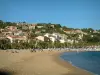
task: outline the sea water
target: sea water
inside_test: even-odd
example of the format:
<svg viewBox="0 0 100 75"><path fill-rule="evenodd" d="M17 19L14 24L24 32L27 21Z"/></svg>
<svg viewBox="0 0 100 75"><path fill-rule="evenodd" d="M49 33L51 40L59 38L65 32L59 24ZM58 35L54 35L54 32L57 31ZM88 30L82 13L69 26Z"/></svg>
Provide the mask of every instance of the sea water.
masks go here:
<svg viewBox="0 0 100 75"><path fill-rule="evenodd" d="M66 52L62 54L61 53L61 58L65 60L66 61L70 62L71 64L75 66L83 69L91 72L95 74L96 75L100 75L100 52L94 51L90 51L92 52L88 51L86 52L77 52L79 53L75 52Z"/></svg>

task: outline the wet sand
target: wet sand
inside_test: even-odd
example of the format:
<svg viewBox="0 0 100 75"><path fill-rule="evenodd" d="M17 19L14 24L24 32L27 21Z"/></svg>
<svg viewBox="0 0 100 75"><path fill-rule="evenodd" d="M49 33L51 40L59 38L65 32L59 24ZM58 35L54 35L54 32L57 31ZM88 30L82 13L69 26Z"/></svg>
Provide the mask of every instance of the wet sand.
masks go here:
<svg viewBox="0 0 100 75"><path fill-rule="evenodd" d="M26 50L22 50L18 51L18 53L7 52L1 50L0 53L0 75L4 74L2 73L8 73L5 75L9 74L7 75L92 75L92 74L84 70L77 68L73 66L69 63L64 61L64 60L59 57L61 55L59 54L66 51L51 51L35 52L31 53L30 51Z"/></svg>

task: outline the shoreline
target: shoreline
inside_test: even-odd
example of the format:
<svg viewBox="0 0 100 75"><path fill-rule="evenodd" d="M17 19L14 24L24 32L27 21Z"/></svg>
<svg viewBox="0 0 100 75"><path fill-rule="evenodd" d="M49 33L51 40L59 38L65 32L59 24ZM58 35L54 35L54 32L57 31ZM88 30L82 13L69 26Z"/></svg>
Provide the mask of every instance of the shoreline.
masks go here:
<svg viewBox="0 0 100 75"><path fill-rule="evenodd" d="M90 73L91 72L85 71L85 70L74 66L68 62L64 60L60 57L61 54L65 52L71 52L69 51L64 50L60 51L53 51L55 50L49 51L37 52L33 53L35 52L31 53L30 51L26 50L27 51L19 51L19 53L14 53L4 52L0 51L0 55L1 53L0 57L1 57L0 59L2 62L3 63L4 60L7 60L6 59L6 57L10 60L6 63L4 63L4 65L8 67L8 69L12 69L10 70L19 72L19 74L15 74L18 75L22 75L20 74L22 72L23 74L28 75L94 75ZM3 61L3 59L1 60L2 56L3 58L5 55L5 59L4 59ZM19 71L21 70L21 72Z"/></svg>
<svg viewBox="0 0 100 75"><path fill-rule="evenodd" d="M56 62L60 65L70 69L72 72L65 75L94 75L95 74L91 72L86 70L73 65L74 64L69 63L71 62L66 61L59 56L65 52L61 52L54 55L54 57L55 62ZM66 52L70 52L71 51L64 51ZM77 51L73 51L71 52L76 52ZM75 72L74 73L74 71L75 71ZM73 73L74 74L72 74L72 73Z"/></svg>

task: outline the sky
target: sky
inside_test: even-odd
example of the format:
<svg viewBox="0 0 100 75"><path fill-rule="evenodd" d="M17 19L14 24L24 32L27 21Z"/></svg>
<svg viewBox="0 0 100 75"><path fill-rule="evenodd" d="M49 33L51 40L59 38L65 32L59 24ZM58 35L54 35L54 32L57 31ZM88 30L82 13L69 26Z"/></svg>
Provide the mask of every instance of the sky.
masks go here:
<svg viewBox="0 0 100 75"><path fill-rule="evenodd" d="M29 23L55 23L72 28L87 28L100 29L100 0L0 0L0 20L14 22L21 22L25 21Z"/></svg>

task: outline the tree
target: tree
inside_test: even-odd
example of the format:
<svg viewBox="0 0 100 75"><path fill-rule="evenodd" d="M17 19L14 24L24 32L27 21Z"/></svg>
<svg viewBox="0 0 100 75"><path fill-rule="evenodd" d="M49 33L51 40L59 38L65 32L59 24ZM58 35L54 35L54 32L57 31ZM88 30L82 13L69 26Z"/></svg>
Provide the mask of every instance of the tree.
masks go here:
<svg viewBox="0 0 100 75"><path fill-rule="evenodd" d="M4 28L5 26L2 24L4 23L1 19L0 22L0 28Z"/></svg>
<svg viewBox="0 0 100 75"><path fill-rule="evenodd" d="M38 34L30 33L29 33L28 38L29 39L33 39L38 36L36 35Z"/></svg>
<svg viewBox="0 0 100 75"><path fill-rule="evenodd" d="M61 43L59 41L55 41L54 44L54 48L58 48L62 47Z"/></svg>
<svg viewBox="0 0 100 75"><path fill-rule="evenodd" d="M84 28L80 30L84 31L83 32L89 33L93 33L94 30L91 28Z"/></svg>
<svg viewBox="0 0 100 75"><path fill-rule="evenodd" d="M3 49L7 49L11 48L10 41L7 39L1 39L0 42L0 48Z"/></svg>
<svg viewBox="0 0 100 75"><path fill-rule="evenodd" d="M37 48L42 49L48 48L48 44L46 42L40 41L37 43Z"/></svg>

